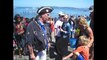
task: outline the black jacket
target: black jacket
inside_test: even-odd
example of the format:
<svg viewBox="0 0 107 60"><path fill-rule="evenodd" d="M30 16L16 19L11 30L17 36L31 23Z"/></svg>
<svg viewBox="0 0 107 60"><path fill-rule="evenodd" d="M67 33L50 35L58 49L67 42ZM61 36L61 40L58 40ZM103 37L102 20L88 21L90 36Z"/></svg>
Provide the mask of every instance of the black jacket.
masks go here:
<svg viewBox="0 0 107 60"><path fill-rule="evenodd" d="M26 36L26 43L32 45L35 50L41 51L45 49L46 47L45 39L43 35L44 35L44 34L41 28L37 22L35 21L31 21L27 27Z"/></svg>

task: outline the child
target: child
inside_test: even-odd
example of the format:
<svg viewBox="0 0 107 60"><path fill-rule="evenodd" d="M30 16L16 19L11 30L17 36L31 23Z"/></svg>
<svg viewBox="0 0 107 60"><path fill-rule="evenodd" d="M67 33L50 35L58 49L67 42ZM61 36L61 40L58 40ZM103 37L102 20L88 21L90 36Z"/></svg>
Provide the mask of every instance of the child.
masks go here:
<svg viewBox="0 0 107 60"><path fill-rule="evenodd" d="M79 37L79 42L78 42L80 46L76 48L78 49L75 50L67 56L63 57L63 60L65 60L69 58L74 55L75 55L77 56L77 60L89 60L89 47L87 47L88 42L89 44L89 39L84 35Z"/></svg>

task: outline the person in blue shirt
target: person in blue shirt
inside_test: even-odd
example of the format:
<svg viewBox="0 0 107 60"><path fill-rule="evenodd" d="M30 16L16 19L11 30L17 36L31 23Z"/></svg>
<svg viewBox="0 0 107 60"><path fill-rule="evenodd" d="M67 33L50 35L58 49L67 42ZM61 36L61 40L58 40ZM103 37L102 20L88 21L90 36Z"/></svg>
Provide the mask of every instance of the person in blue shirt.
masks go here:
<svg viewBox="0 0 107 60"><path fill-rule="evenodd" d="M62 57L67 55L71 52L68 51L68 42L71 35L70 29L70 25L68 21L69 20L69 16L65 14L64 17L63 23L61 28L60 26L60 30L61 36L57 42L56 41L56 46L58 54L60 55L60 59L58 60L62 60Z"/></svg>
<svg viewBox="0 0 107 60"><path fill-rule="evenodd" d="M26 35L26 44L28 48L29 52L30 60L36 60L34 59L39 60L46 60L46 51L48 47L49 43L47 42L49 42L48 38L46 34L47 32L47 28L46 30L45 24L49 17L49 15L53 10L53 8L44 6L45 7L40 7L37 11L38 14L35 20L31 21L28 25Z"/></svg>

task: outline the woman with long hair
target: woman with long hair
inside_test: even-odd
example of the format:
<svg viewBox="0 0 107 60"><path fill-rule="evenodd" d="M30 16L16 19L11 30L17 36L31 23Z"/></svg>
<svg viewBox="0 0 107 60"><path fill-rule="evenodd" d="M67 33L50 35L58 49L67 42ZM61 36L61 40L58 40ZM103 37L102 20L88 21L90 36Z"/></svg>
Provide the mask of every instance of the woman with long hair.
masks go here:
<svg viewBox="0 0 107 60"><path fill-rule="evenodd" d="M91 28L87 23L86 19L84 17L80 17L78 21L78 25L80 29L80 35L86 35L90 40L89 45L88 43L87 47L90 47L90 56L93 55L94 55L94 36L93 32ZM93 57L94 59L94 56Z"/></svg>

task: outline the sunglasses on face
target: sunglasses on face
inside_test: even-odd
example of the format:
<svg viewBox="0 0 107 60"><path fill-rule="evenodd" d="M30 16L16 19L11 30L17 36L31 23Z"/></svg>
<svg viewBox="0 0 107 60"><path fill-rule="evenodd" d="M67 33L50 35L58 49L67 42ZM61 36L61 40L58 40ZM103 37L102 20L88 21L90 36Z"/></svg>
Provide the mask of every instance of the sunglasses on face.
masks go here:
<svg viewBox="0 0 107 60"><path fill-rule="evenodd" d="M63 15L59 17L65 17Z"/></svg>

